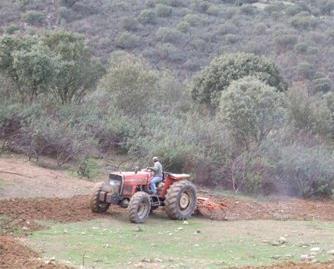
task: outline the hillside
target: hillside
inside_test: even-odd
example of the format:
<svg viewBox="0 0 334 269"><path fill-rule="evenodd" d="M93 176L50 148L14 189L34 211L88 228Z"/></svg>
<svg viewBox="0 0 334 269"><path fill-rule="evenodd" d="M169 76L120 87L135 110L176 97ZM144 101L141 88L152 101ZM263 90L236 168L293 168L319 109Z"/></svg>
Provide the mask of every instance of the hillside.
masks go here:
<svg viewBox="0 0 334 269"><path fill-rule="evenodd" d="M209 63L211 59L221 53L236 52L249 52L270 57L280 68L284 77L290 84L299 83L306 84L310 91L328 91L333 87L334 75L333 65L334 57L334 1L330 0L313 1L309 0L298 1L254 0L208 0L204 1L196 0L139 0L133 1L125 0L66 0L58 1L24 0L18 1L2 0L0 4L0 26L3 33L30 32L37 29L64 28L71 31L82 33L88 40L88 44L94 54L105 63L108 61L110 53L116 50L124 50L142 56L157 68L166 68L174 72L181 79L189 78L196 72Z"/></svg>
<svg viewBox="0 0 334 269"><path fill-rule="evenodd" d="M199 0L149 0L145 1L103 0L25 0L15 1L3 0L0 4L0 96L0 152L16 152L38 162L46 156L56 160L58 167L71 164L81 176L94 177L94 171L101 158L112 167L133 170L135 166L146 167L154 155L160 157L166 171L190 173L197 184L212 185L248 193L281 193L298 196L332 196L334 192L334 162L333 149L334 127L334 0L311 1Z"/></svg>

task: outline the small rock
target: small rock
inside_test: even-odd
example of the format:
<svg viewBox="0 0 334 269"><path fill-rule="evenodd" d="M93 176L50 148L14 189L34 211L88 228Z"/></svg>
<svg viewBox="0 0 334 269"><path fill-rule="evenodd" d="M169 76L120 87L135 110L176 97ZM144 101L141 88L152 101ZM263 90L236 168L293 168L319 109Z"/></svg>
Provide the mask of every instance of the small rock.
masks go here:
<svg viewBox="0 0 334 269"><path fill-rule="evenodd" d="M281 236L279 239L279 241L282 245L283 244L287 243L287 239L285 237Z"/></svg>
<svg viewBox="0 0 334 269"><path fill-rule="evenodd" d="M29 228L25 226L23 226L22 229L25 230L29 230Z"/></svg>
<svg viewBox="0 0 334 269"><path fill-rule="evenodd" d="M274 241L269 243L273 246L278 246L283 245L281 243L277 241Z"/></svg>
<svg viewBox="0 0 334 269"><path fill-rule="evenodd" d="M189 223L189 222L185 220L186 221L183 221L184 226L185 225L188 225Z"/></svg>
<svg viewBox="0 0 334 269"><path fill-rule="evenodd" d="M194 244L195 247L199 247L199 244Z"/></svg>
<svg viewBox="0 0 334 269"><path fill-rule="evenodd" d="M308 261L312 260L312 257L306 254L305 255L301 255L300 257L301 261Z"/></svg>
<svg viewBox="0 0 334 269"><path fill-rule="evenodd" d="M159 263L163 262L162 261L162 259L158 258L154 258L154 262Z"/></svg>
<svg viewBox="0 0 334 269"><path fill-rule="evenodd" d="M174 234L170 232L170 233L167 234L170 236L172 236Z"/></svg>
<svg viewBox="0 0 334 269"><path fill-rule="evenodd" d="M334 255L334 249L332 250L327 251L327 254L332 255Z"/></svg>
<svg viewBox="0 0 334 269"><path fill-rule="evenodd" d="M310 249L310 252L320 252L321 249L318 247L314 247Z"/></svg>
<svg viewBox="0 0 334 269"><path fill-rule="evenodd" d="M144 258L140 261L146 263L151 263L152 261L153 260L146 258Z"/></svg>
<svg viewBox="0 0 334 269"><path fill-rule="evenodd" d="M46 261L46 264L55 264L55 260L56 262L55 257L54 257L50 258L50 259Z"/></svg>
<svg viewBox="0 0 334 269"><path fill-rule="evenodd" d="M177 230L181 231L181 230L185 229L182 227L178 227Z"/></svg>
<svg viewBox="0 0 334 269"><path fill-rule="evenodd" d="M281 258L281 256L279 255L275 255L271 257L272 259L277 260Z"/></svg>
<svg viewBox="0 0 334 269"><path fill-rule="evenodd" d="M135 229L135 232L143 232L143 229L139 226L138 225Z"/></svg>

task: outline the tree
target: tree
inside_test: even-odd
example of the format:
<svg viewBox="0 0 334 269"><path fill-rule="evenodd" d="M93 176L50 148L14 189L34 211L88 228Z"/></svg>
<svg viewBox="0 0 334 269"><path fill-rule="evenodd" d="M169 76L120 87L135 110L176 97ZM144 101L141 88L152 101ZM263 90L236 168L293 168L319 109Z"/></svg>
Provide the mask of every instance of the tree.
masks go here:
<svg viewBox="0 0 334 269"><path fill-rule="evenodd" d="M206 104L210 109L214 109L218 106L220 93L227 89L232 82L246 76L253 76L280 91L285 91L288 87L280 75L277 66L265 58L251 54L239 53L237 54L229 54L220 56L214 59L195 79L191 90L192 92L192 98L199 103Z"/></svg>
<svg viewBox="0 0 334 269"><path fill-rule="evenodd" d="M140 59L125 53L115 53L110 60L110 66L106 74L99 85L99 89L103 90L111 94L114 101L115 106L127 114L132 116L136 115L140 115L146 111L153 100L153 96L157 94L158 86L158 74L153 70L144 62Z"/></svg>
<svg viewBox="0 0 334 269"><path fill-rule="evenodd" d="M15 90L21 97L22 101L28 99L32 101L40 94L52 95L56 101L63 103L76 102L80 102L83 96L91 89L95 87L96 82L103 72L102 66L97 62L93 60L81 36L72 33L62 32L49 32L43 36L36 35L19 37L20 36L4 36L0 41L0 72L10 79L15 86Z"/></svg>
<svg viewBox="0 0 334 269"><path fill-rule="evenodd" d="M98 80L104 71L100 63L96 61L92 58L88 49L85 45L84 38L80 35L62 31L48 32L43 38L43 42L54 54L55 73L54 74L54 83L52 86L52 91L54 95L61 103L80 102L83 96L89 91L94 88Z"/></svg>
<svg viewBox="0 0 334 269"><path fill-rule="evenodd" d="M37 42L37 40L30 36L25 37L5 36L0 41L0 72L8 78L9 78L14 86L14 92L19 94L23 101L26 97L31 101L40 93L45 91L47 89L50 82L50 76L52 79L52 66L51 59L49 55L50 53L47 49Z"/></svg>
<svg viewBox="0 0 334 269"><path fill-rule="evenodd" d="M231 83L229 87L222 93L220 100L218 118L228 127L236 142L242 145L248 150L254 141L257 146L269 134L271 130L280 126L283 121L285 112L282 93L278 92L275 88L269 86L255 77L246 77Z"/></svg>

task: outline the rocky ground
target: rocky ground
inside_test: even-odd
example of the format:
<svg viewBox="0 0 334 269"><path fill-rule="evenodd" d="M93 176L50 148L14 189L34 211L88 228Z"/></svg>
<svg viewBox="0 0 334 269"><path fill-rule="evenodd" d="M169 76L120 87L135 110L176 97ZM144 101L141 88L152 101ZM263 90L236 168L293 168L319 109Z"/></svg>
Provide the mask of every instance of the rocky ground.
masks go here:
<svg viewBox="0 0 334 269"><path fill-rule="evenodd" d="M74 222L104 217L112 217L118 214L126 214L125 210L117 207L112 207L109 212L101 216L91 212L89 208L89 193L94 183L67 176L65 171L56 171L39 167L23 159L11 158L1 158L0 163L0 224L2 236L0 238L0 268L70 268L65 265L60 265L50 261L46 262L39 258L39 254L26 247L19 239L14 237L19 231L20 235L28 234L33 231L46 228L38 221ZM218 195L212 196L206 190L199 195L210 196L213 200L226 204L226 220L232 221L241 220L271 219L280 220L317 220L334 221L334 201L317 201L277 197L263 201L256 201L252 199L239 199L235 197L226 197ZM284 264L260 268L272 268L315 269L319 268L330 269L334 268L334 263L316 264L299 264L288 263Z"/></svg>

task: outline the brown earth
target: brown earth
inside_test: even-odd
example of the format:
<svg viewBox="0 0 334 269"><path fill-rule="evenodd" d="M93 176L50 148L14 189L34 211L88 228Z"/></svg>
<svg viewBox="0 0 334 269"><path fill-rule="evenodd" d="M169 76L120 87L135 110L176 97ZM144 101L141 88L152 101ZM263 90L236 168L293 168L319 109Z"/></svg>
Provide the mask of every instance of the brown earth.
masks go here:
<svg viewBox="0 0 334 269"><path fill-rule="evenodd" d="M334 262L323 263L321 264L316 263L312 264L313 263L297 263L289 262L291 263L287 263L270 266L252 267L247 267L237 268L240 269L284 269L334 269Z"/></svg>
<svg viewBox="0 0 334 269"><path fill-rule="evenodd" d="M13 155L12 157L0 158L0 199L14 198L43 197L70 197L81 194L89 194L95 183L90 182L69 176L66 171L58 170L52 170L38 166L33 162L28 161L27 159L17 155Z"/></svg>
<svg viewBox="0 0 334 269"><path fill-rule="evenodd" d="M37 268L44 269L67 269L72 268L65 265L56 264L55 262L51 261L43 261L36 252L33 251L23 245L17 240L7 236L0 236L0 268L5 269L28 269L32 268L37 269Z"/></svg>
<svg viewBox="0 0 334 269"><path fill-rule="evenodd" d="M64 171L55 171L39 167L20 158L6 158L0 160L0 231L6 234L13 234L18 229L26 233L43 228L36 220L64 222L73 222L102 217L111 217L120 214L126 214L126 210L112 206L108 213L102 215L92 213L89 208L89 198L86 194L91 192L93 183L68 176ZM307 200L283 197L277 197L260 201L250 198L246 199L242 198L219 196L214 196L207 192L201 192L201 196L209 197L213 200L226 205L226 220L272 219L283 220L310 220L315 219L319 220L334 221L334 201ZM68 267L51 263L47 264L39 258L37 253L30 250L13 238L8 236L1 236L0 241L0 268L68 268ZM263 269L289 268L296 269L334 269L334 263L318 264L298 264L288 263L267 267L259 267ZM244 267L250 269L254 267Z"/></svg>

